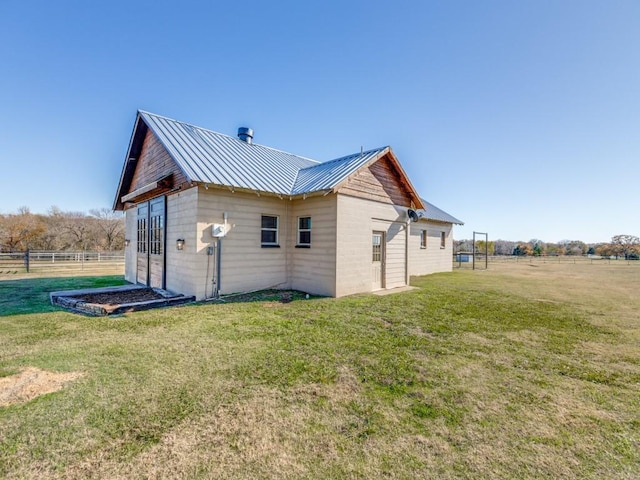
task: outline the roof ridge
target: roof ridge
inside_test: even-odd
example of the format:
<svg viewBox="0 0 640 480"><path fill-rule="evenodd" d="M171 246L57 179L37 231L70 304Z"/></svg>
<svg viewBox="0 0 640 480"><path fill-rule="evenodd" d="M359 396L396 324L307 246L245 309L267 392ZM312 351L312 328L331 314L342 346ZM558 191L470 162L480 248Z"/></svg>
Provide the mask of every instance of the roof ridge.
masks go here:
<svg viewBox="0 0 640 480"><path fill-rule="evenodd" d="M230 135L206 128L195 125L191 123L185 122L161 115L139 109L138 112L155 117L163 119L199 130L218 135L234 140L243 142L240 139L234 136ZM285 154L308 161L320 164L323 162L306 157L262 144L252 142L251 144L259 147L268 149L277 152Z"/></svg>
<svg viewBox="0 0 640 480"><path fill-rule="evenodd" d="M382 151L391 147L387 146L380 147L372 149L366 151L358 152L340 157L338 158L319 163L319 165L325 166L332 163L336 163L342 161L358 156L363 155L367 155L373 152ZM299 170L305 170L319 166L314 164L313 166L305 167Z"/></svg>

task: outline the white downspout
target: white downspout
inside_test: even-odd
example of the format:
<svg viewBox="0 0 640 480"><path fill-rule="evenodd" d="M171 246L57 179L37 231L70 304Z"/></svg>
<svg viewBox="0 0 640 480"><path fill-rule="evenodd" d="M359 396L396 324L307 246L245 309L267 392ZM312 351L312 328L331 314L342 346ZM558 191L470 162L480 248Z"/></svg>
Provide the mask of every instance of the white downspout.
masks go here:
<svg viewBox="0 0 640 480"><path fill-rule="evenodd" d="M405 286L409 286L410 281L409 266L409 246L410 228L410 224L411 220L407 219L406 225L405 246Z"/></svg>

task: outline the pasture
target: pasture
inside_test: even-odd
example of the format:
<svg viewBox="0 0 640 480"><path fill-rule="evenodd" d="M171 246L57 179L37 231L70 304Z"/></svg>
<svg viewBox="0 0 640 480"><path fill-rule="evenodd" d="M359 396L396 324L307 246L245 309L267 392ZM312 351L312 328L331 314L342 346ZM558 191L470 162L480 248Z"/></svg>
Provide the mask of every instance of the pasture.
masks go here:
<svg viewBox="0 0 640 480"><path fill-rule="evenodd" d="M281 304L277 296L253 302L203 303L169 309L137 312L114 318L87 318L49 306L47 291L119 283L123 277L45 278L0 281L0 382L26 371L68 375L58 391L0 406L0 477L15 478L522 478L636 478L640 477L640 270L636 265L513 264L491 265L489 271L462 270L412 279L418 289L388 296L360 295L338 299L303 299Z"/></svg>

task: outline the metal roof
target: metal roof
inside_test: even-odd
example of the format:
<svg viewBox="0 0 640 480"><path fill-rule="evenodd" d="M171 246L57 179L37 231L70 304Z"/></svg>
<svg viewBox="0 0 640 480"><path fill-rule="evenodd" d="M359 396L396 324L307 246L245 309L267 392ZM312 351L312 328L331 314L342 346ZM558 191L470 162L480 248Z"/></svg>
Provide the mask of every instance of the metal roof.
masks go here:
<svg viewBox="0 0 640 480"><path fill-rule="evenodd" d="M283 194L290 194L300 170L318 164L319 162L268 147L253 143L248 143L237 138L232 137L140 110L139 115L154 133L186 175L191 181Z"/></svg>
<svg viewBox="0 0 640 480"><path fill-rule="evenodd" d="M442 210L424 199L421 199L427 208L421 211L424 212L424 216L427 220L431 220L461 225L465 223L461 221L447 213Z"/></svg>
<svg viewBox="0 0 640 480"><path fill-rule="evenodd" d="M371 161L374 161L381 157L389 151L389 147L383 147L356 154L349 155L344 157L305 168L300 170L292 190L291 194L307 193L331 189L354 172Z"/></svg>
<svg viewBox="0 0 640 480"><path fill-rule="evenodd" d="M139 110L127 157L139 155L147 126L154 133L183 172L189 181L292 196L335 189L351 175L364 166L373 163L386 155L393 161L415 199L427 206L425 218L438 221L461 224L462 222L418 197L408 178L390 148L386 146L350 155L322 163L317 161L254 143L249 143L234 137L226 135L144 111ZM121 196L129 187L136 162L126 161L123 170L114 206L117 210L121 200Z"/></svg>

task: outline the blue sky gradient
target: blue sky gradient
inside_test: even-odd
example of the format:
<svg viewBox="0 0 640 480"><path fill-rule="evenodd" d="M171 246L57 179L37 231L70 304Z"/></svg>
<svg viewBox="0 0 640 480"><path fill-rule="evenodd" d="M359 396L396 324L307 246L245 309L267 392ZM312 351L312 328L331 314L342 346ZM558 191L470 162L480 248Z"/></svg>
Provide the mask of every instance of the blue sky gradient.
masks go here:
<svg viewBox="0 0 640 480"><path fill-rule="evenodd" d="M254 128L256 142L319 160L328 160L364 149L391 145L421 196L467 223L455 229L456 238L469 238L474 230L488 232L491 239L560 241L569 238L598 243L620 233L640 235L638 184L640 167L640 2L633 0L412 1L270 2L69 1L1 0L0 11L0 213L14 213L21 205L43 213L54 205L64 210L80 211L111 206L138 108L234 136L239 125Z"/></svg>

